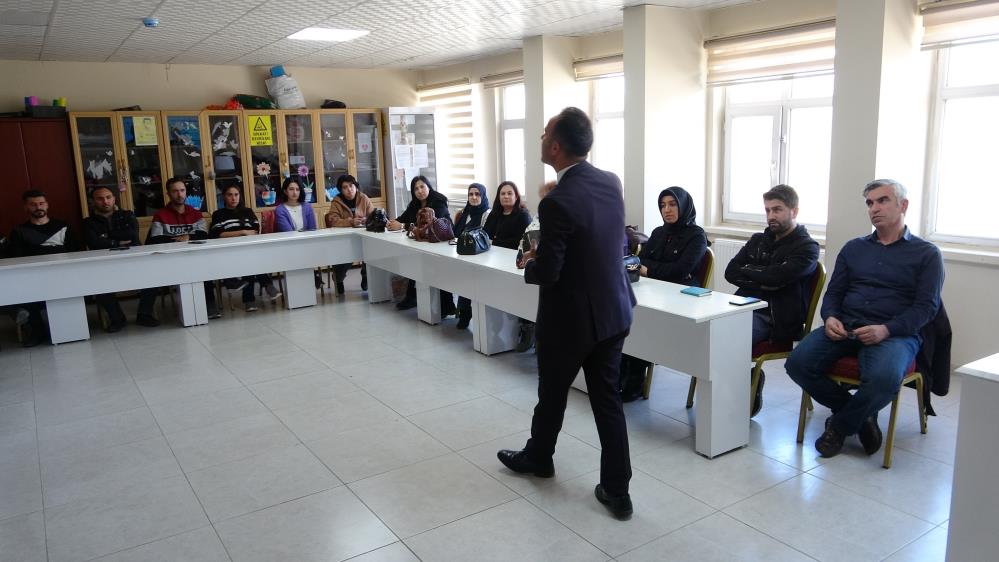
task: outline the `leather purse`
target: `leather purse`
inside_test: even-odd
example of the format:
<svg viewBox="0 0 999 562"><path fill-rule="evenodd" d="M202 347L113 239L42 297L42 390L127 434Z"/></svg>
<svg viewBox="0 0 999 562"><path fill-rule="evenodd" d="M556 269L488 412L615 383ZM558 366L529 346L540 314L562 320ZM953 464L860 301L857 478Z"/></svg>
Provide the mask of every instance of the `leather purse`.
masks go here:
<svg viewBox="0 0 999 562"><path fill-rule="evenodd" d="M491 242L487 233L480 227L465 230L458 236L457 243L457 253L460 255L476 255L488 251L491 246Z"/></svg>
<svg viewBox="0 0 999 562"><path fill-rule="evenodd" d="M367 220L365 226L366 230L372 232L385 232L388 220L384 210L380 208L377 208L372 211Z"/></svg>
<svg viewBox="0 0 999 562"><path fill-rule="evenodd" d="M623 264L629 280L632 283L637 283L640 279L641 261L636 255L625 255L623 259Z"/></svg>

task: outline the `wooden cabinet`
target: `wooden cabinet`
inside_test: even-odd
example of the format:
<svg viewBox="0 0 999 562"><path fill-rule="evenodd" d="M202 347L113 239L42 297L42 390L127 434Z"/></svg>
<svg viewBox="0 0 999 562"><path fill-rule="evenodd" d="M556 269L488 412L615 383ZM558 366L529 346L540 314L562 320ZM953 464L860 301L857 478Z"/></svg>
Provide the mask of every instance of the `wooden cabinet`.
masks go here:
<svg viewBox="0 0 999 562"><path fill-rule="evenodd" d="M165 202L163 155L163 134L159 112L75 112L70 114L70 123L77 169L80 200L85 217L89 214L90 195L96 187L107 187L117 194L119 208L132 209L139 218L151 217Z"/></svg>
<svg viewBox="0 0 999 562"><path fill-rule="evenodd" d="M66 119L0 118L0 166L5 172L4 181L0 183L0 208L5 209L0 215L0 236L7 236L15 225L25 222L28 217L23 211L22 194L27 189L39 189L45 192L50 206L49 210L50 216L66 221L78 234L82 218L80 204L74 181L74 158L69 125Z"/></svg>
<svg viewBox="0 0 999 562"><path fill-rule="evenodd" d="M257 211L277 206L280 187L286 177L296 176L307 200L324 209L337 193L335 181L341 174L352 174L376 206L385 206L383 157L381 152L382 124L380 111L371 109L333 109L329 110L273 110L122 112L73 112L70 118L80 200L85 217L89 211L89 194L98 186L110 187L118 196L119 207L135 211L143 226L166 201L165 182L170 177L182 177L188 189L188 204L207 214L223 206L222 193L232 184L241 188L245 204Z"/></svg>

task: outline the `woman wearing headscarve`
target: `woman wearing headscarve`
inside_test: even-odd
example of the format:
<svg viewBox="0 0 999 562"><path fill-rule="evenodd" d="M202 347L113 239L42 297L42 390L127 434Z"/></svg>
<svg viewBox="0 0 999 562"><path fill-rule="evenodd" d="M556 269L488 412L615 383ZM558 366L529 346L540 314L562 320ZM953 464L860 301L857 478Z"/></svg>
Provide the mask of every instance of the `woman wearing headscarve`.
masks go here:
<svg viewBox="0 0 999 562"><path fill-rule="evenodd" d="M707 240L703 229L695 224L696 210L690 195L681 187L674 186L663 190L658 196L658 206L665 225L656 228L651 234L647 243L643 244L639 256L641 263L641 275L655 279L688 285L698 285L701 281L694 278L693 274L703 258L707 248Z"/></svg>
<svg viewBox="0 0 999 562"><path fill-rule="evenodd" d="M690 195L681 187L674 186L663 190L658 196L658 205L664 224L654 229L647 243L643 244L639 256L641 263L641 276L676 283L695 286L701 283L693 275L707 250L707 240L703 229L695 224L696 210ZM648 362L622 354L621 377L621 393L623 401L630 402L642 396Z"/></svg>
<svg viewBox="0 0 999 562"><path fill-rule="evenodd" d="M485 186L479 183L473 183L468 186L466 206L456 214L454 233L457 238L464 231L482 227L490 208ZM457 329L466 329L470 323L472 315L471 302L468 298L459 295L457 303Z"/></svg>

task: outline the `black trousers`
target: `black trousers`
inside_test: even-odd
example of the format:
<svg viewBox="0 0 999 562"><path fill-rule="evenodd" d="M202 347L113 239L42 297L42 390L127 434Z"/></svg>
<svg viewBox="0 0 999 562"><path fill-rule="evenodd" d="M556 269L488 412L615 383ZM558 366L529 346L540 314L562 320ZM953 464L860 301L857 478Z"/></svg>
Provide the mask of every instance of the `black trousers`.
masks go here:
<svg viewBox="0 0 999 562"><path fill-rule="evenodd" d="M579 370L583 369L589 397L601 445L601 483L608 494L617 495L628 493L629 482L632 475L626 423L620 395L618 391L622 348L627 331L614 337L591 345L569 344L549 344L543 332L537 335L537 353L539 372L538 403L534 411L530 438L525 448L530 458L544 460L553 457L558 434L562 427L569 389Z"/></svg>
<svg viewBox="0 0 999 562"><path fill-rule="evenodd" d="M442 316L454 315L456 310L454 302L453 294L447 291L439 290L441 312ZM407 287L407 291L405 299L407 301L416 301L416 284L415 280L409 280Z"/></svg>
<svg viewBox="0 0 999 562"><path fill-rule="evenodd" d="M105 310L112 324L117 323L124 323L126 319L121 307L118 299L115 293L107 293L94 296L98 305ZM137 313L138 316L152 316L156 298L159 292L159 288L147 288L139 291L139 303Z"/></svg>

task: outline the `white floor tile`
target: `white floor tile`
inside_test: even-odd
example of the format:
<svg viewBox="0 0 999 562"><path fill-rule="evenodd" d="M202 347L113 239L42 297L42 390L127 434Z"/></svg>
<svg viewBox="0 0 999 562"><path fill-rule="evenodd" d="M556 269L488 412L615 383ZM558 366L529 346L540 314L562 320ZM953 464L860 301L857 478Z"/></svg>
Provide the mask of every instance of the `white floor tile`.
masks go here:
<svg viewBox="0 0 999 562"><path fill-rule="evenodd" d="M631 459L633 466L681 491L686 493L718 509L722 508L744 499L799 474L798 470L748 449L736 450L710 460L693 453L693 438L672 443Z"/></svg>
<svg viewBox="0 0 999 562"><path fill-rule="evenodd" d="M806 562L813 559L722 513L716 513L616 558L620 562L683 562L693 560L701 562L739 562L744 561L773 562Z"/></svg>
<svg viewBox="0 0 999 562"><path fill-rule="evenodd" d="M314 441L342 432L399 419L400 415L364 392L358 391L304 405L277 410L273 412L301 441Z"/></svg>
<svg viewBox="0 0 999 562"><path fill-rule="evenodd" d="M507 560L547 562L552 561L581 562L588 561L601 562L607 559L607 555L525 500L521 499L501 505L407 539L405 543L423 560Z"/></svg>
<svg viewBox="0 0 999 562"><path fill-rule="evenodd" d="M232 461L242 459L273 450L289 447L298 443L296 437L278 420L270 413L236 419L205 427L169 434L167 438L177 458L185 472L190 472Z"/></svg>
<svg viewBox="0 0 999 562"><path fill-rule="evenodd" d="M4 405L0 405L0 435L6 435L23 432L32 432L36 430L34 404L31 400L27 402L11 403Z"/></svg>
<svg viewBox="0 0 999 562"><path fill-rule="evenodd" d="M271 410L276 410L309 404L342 396L359 390L356 386L338 374L326 368L320 364L323 368L318 371L259 383L250 386L250 390Z"/></svg>
<svg viewBox="0 0 999 562"><path fill-rule="evenodd" d="M461 449L480 444L501 437L520 432L531 426L531 416L500 400L488 396L409 416L409 420L452 449Z"/></svg>
<svg viewBox="0 0 999 562"><path fill-rule="evenodd" d="M247 388L236 387L207 393L172 401L153 404L149 408L163 433L169 434L233 420L238 418L269 413L267 408Z"/></svg>
<svg viewBox="0 0 999 562"><path fill-rule="evenodd" d="M0 436L0 519L40 511L42 507L42 492L36 440L34 431L27 431Z"/></svg>
<svg viewBox="0 0 999 562"><path fill-rule="evenodd" d="M229 553L234 560L271 562L280 560L311 561L343 560L398 541L397 537L345 487L340 487L215 524L217 529Z"/></svg>
<svg viewBox="0 0 999 562"><path fill-rule="evenodd" d="M0 372L4 373L0 377L0 406L24 402L29 402L33 400L33 379L29 371L15 370L15 367L5 368L7 367L0 367ZM18 376L9 376L14 374Z"/></svg>
<svg viewBox="0 0 999 562"><path fill-rule="evenodd" d="M930 531L887 558L885 562L944 562L946 558L948 532L947 527L941 526Z"/></svg>
<svg viewBox="0 0 999 562"><path fill-rule="evenodd" d="M352 482L450 453L449 449L422 430L405 419L399 418L394 420L337 433L322 439L306 442L307 446L344 482Z"/></svg>
<svg viewBox="0 0 999 562"><path fill-rule="evenodd" d="M350 559L350 562L419 562L419 560L405 544L401 542L397 542Z"/></svg>
<svg viewBox="0 0 999 562"><path fill-rule="evenodd" d="M39 428L38 433L40 457L46 459L148 439L159 436L161 432L149 409L144 407L124 411L48 427Z"/></svg>
<svg viewBox="0 0 999 562"><path fill-rule="evenodd" d="M628 432L630 453L634 457L674 441L687 438L692 435L692 427L679 422L672 418L651 410L641 401L625 405L625 413ZM580 439L596 447L600 447L599 437L593 415L590 413L566 418L563 424L563 431Z"/></svg>
<svg viewBox="0 0 999 562"><path fill-rule="evenodd" d="M159 404L186 399L213 392L242 386L241 382L219 363L214 363L210 366L198 367L185 371L144 380L137 380L137 384L146 402L150 405Z"/></svg>
<svg viewBox="0 0 999 562"><path fill-rule="evenodd" d="M0 520L0 552L2 559L23 562L45 562L47 558L45 540L44 521L42 511L16 516Z"/></svg>
<svg viewBox="0 0 999 562"><path fill-rule="evenodd" d="M189 473L188 478L211 521L215 522L248 513L339 486L341 482L302 444L285 449L278 449L262 454Z"/></svg>
<svg viewBox="0 0 999 562"><path fill-rule="evenodd" d="M880 560L931 529L933 525L808 474L803 474L725 509L725 513L812 557L824 560Z"/></svg>
<svg viewBox="0 0 999 562"><path fill-rule="evenodd" d="M399 537L403 539L508 501L518 496L485 474L460 456L452 454L422 462L348 485Z"/></svg>
<svg viewBox="0 0 999 562"><path fill-rule="evenodd" d="M250 385L261 382L314 372L326 369L326 365L301 350L289 350L282 353L271 353L262 357L247 358L243 357L223 360L223 364L238 378L245 384Z"/></svg>
<svg viewBox="0 0 999 562"><path fill-rule="evenodd" d="M526 498L582 537L609 555L618 556L712 513L712 508L636 470L630 484L630 494L635 512L629 521L617 521L594 496L594 487L599 481L599 472L589 473L572 480L546 488Z"/></svg>
<svg viewBox="0 0 999 562"><path fill-rule="evenodd" d="M172 562L182 560L186 562L226 562L230 560L214 529L209 526L199 529L152 542L98 559L94 562Z"/></svg>
<svg viewBox="0 0 999 562"><path fill-rule="evenodd" d="M208 521L186 479L182 475L93 498L46 509L45 514L49 559L54 562L85 560L130 548L206 526Z"/></svg>

